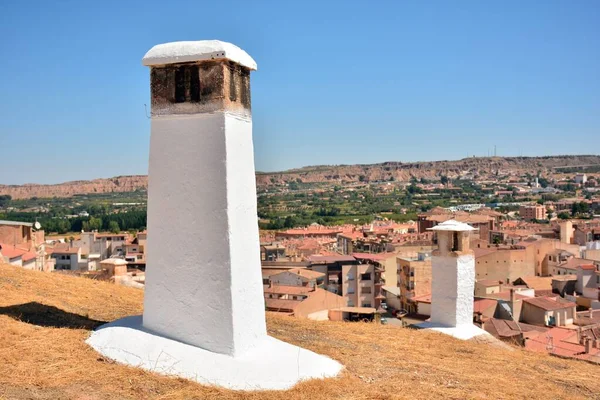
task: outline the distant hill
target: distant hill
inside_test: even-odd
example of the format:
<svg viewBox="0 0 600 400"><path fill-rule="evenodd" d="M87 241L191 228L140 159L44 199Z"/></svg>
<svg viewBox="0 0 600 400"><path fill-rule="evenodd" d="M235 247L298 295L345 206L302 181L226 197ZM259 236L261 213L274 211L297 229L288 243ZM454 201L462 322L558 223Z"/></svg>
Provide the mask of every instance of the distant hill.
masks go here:
<svg viewBox="0 0 600 400"><path fill-rule="evenodd" d="M118 192L130 192L142 189L146 191L148 183L147 175L137 175L135 176L122 176L104 179L96 179L88 181L74 181L50 185L36 184L12 185L0 185L0 195L4 194L8 194L14 199L23 199L35 197L41 198L60 197L69 197L78 194L105 193Z"/></svg>
<svg viewBox="0 0 600 400"><path fill-rule="evenodd" d="M302 168L279 172L257 172L257 186L262 187L293 182L316 183L320 182L348 184L364 181L409 181L412 177L419 178L438 179L443 175L454 177L467 173L483 176L491 175L497 172L501 174L522 174L526 173L547 175L558 167L596 166L600 168L600 155L571 155L567 156L521 157L481 157L450 161L402 162L388 162L373 164L307 166ZM147 188L147 176L138 175L136 176L125 176L87 181L75 181L51 185L30 184L20 185L0 185L0 195L7 194L16 199L36 197L69 197L75 194L129 192Z"/></svg>
<svg viewBox="0 0 600 400"><path fill-rule="evenodd" d="M375 164L324 166L314 166L280 172L264 173L257 173L257 185L264 186L294 181L308 183L322 182L341 183L350 183L362 181L408 181L413 177L417 178L438 179L443 175L453 178L468 173L485 177L494 174L521 174L528 173L535 175L541 171L542 175L547 175L558 167L600 166L600 155L576 155L574 156L516 157L476 157L450 161L408 162L387 162Z"/></svg>
<svg viewBox="0 0 600 400"><path fill-rule="evenodd" d="M236 399L251 398L256 400L393 399L399 398L428 399L500 398L505 399L597 399L600 392L599 367L582 361L563 359L516 348L512 351L476 342L463 342L441 334L378 324L303 320L267 312L267 325L269 334L279 339L331 357L341 362L346 368L339 378L304 382L287 391L245 393L205 386L183 379L164 376L112 362L94 351L84 342L92 329L103 323L127 316L143 313L143 291L94 280L53 273L31 271L0 264L0 399Z"/></svg>

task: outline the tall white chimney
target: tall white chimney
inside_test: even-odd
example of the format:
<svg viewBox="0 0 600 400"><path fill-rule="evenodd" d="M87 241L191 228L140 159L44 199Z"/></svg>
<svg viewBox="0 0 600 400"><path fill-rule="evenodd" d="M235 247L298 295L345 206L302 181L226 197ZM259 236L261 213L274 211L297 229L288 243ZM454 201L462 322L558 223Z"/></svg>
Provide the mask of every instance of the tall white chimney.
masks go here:
<svg viewBox="0 0 600 400"><path fill-rule="evenodd" d="M211 351L233 355L250 348L256 339L266 335L260 256L252 135L252 123L250 93L250 72L258 67L246 52L231 44L218 41L168 43L155 46L144 56L143 65L150 66L152 114L149 168L147 265L143 325L150 330Z"/></svg>
<svg viewBox="0 0 600 400"><path fill-rule="evenodd" d="M216 41L167 43L153 47L143 59L144 65L150 66L152 109L149 172L147 262L143 317L130 317L104 325L87 340L89 344L112 359L151 370L193 379L201 383L218 385L233 389L287 389L301 380L337 375L342 367L336 361L267 336L265 320L265 303L262 282L253 153L250 85L250 71L256 70L256 62L245 52L232 44Z"/></svg>

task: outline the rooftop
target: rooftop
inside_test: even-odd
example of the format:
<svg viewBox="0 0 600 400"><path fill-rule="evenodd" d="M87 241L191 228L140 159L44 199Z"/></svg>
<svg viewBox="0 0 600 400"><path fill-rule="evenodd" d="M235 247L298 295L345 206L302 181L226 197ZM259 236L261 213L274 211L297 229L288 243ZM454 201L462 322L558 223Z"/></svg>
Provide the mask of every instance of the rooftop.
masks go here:
<svg viewBox="0 0 600 400"><path fill-rule="evenodd" d="M6 225L19 226L23 226L32 227L33 225L33 223L23 222L18 221L14 221L0 220L0 225Z"/></svg>
<svg viewBox="0 0 600 400"><path fill-rule="evenodd" d="M217 40L203 40L201 41L184 41L174 42L156 45L147 52L143 58L142 63L146 66L157 66L169 64L211 60L228 60L241 65L251 70L257 70L257 64L245 51L230 43Z"/></svg>
<svg viewBox="0 0 600 400"><path fill-rule="evenodd" d="M264 293L283 294L301 295L310 293L313 289L309 287L296 286L276 285L272 285L264 288Z"/></svg>
<svg viewBox="0 0 600 400"><path fill-rule="evenodd" d="M567 308L576 307L576 304L571 302L565 301L561 301L556 298L544 297L535 297L531 298L523 299L523 301L536 307L549 311L557 310Z"/></svg>

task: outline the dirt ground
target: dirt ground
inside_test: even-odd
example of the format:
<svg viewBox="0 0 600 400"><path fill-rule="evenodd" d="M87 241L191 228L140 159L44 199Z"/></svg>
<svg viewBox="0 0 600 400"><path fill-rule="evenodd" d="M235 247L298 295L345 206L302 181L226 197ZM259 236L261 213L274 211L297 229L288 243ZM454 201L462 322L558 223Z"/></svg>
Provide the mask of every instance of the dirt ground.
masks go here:
<svg viewBox="0 0 600 400"><path fill-rule="evenodd" d="M340 378L304 382L287 391L263 392L237 392L204 386L182 379L162 376L117 364L101 356L84 343L91 329L107 321L142 312L143 291L82 278L28 271L15 267L0 266L0 399L315 399L465 399L497 399L600 398L600 367L580 361L560 359L515 348L507 350L479 343L463 342L435 333L369 323L313 322L272 314L267 315L269 333L277 338L329 356L341 362L346 368Z"/></svg>

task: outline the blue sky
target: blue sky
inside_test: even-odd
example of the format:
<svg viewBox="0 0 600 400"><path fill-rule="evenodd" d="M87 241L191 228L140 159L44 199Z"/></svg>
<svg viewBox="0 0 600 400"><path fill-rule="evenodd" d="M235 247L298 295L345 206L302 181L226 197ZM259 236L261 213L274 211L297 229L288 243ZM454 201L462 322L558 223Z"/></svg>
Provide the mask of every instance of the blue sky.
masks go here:
<svg viewBox="0 0 600 400"><path fill-rule="evenodd" d="M255 157L257 170L270 171L317 164L340 164L449 159L486 155L495 144L499 155L599 154L600 144L600 1L517 1L513 2L451 1L300 1L34 1L0 1L0 155L0 184L55 183L71 180L146 173L150 127L143 105L149 102L149 71L141 65L141 57L154 44L180 40L220 39L239 45L255 58L260 69L252 76Z"/></svg>

